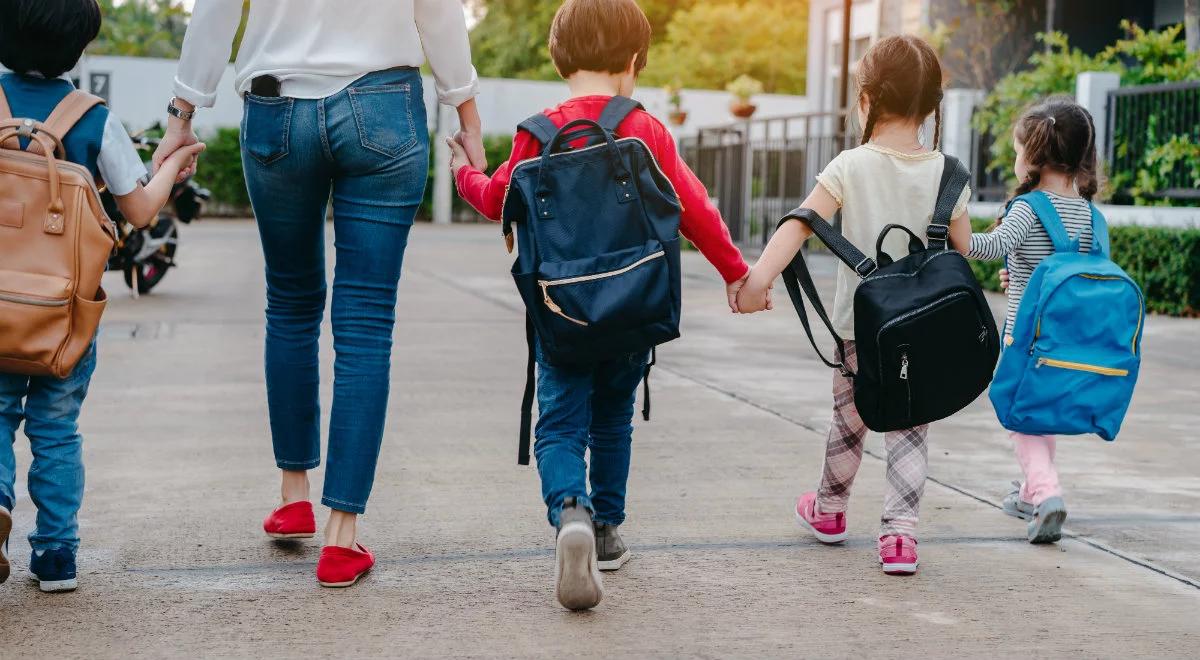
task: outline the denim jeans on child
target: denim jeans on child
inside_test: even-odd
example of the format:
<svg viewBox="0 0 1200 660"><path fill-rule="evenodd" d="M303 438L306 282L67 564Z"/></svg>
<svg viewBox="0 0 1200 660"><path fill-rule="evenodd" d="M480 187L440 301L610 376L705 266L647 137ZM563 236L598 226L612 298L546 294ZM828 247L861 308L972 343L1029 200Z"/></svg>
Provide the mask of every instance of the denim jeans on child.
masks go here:
<svg viewBox="0 0 1200 660"><path fill-rule="evenodd" d="M596 522L619 526L625 519L625 500L631 453L632 423L637 390L649 358L647 353L639 353L590 365L550 365L538 347L537 393L539 417L535 429L535 453L550 524L557 527L563 499L574 496L578 503L590 509ZM585 458L586 450L590 450L590 470Z"/></svg>
<svg viewBox="0 0 1200 660"><path fill-rule="evenodd" d="M426 184L429 142L419 71L396 69L368 74L334 95L319 100L246 96L242 130L242 155L248 189L258 223L266 265L267 292L265 366L270 422L277 467L304 471L320 464L320 423L318 342L326 299L325 233L327 205L332 197L336 255L331 310L334 351L334 381L323 504L335 509L362 514L371 490L382 439L389 391L390 361L398 281L409 232Z"/></svg>
<svg viewBox="0 0 1200 660"><path fill-rule="evenodd" d="M29 439L33 458L29 468L27 482L29 495L37 510L35 530L30 533L29 542L36 552L62 547L75 553L79 544L77 515L82 502L84 487L84 468L82 458L82 438L78 431L77 420L96 365L96 347L94 341L70 375L64 379L45 376L27 376L0 372L0 505L11 510L16 499L14 491L16 468L14 445L17 427L24 421L24 433Z"/></svg>

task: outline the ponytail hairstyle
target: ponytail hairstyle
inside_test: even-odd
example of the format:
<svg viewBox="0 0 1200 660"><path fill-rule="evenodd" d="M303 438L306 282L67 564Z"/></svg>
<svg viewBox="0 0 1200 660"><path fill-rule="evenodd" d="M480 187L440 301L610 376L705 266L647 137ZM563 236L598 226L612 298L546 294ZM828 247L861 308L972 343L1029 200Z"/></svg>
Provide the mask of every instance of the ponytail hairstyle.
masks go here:
<svg viewBox="0 0 1200 660"><path fill-rule="evenodd" d="M1014 139L1023 146L1024 159L1029 171L1026 177L1015 189L1014 197L1027 193L1037 188L1041 179L1041 170L1048 168L1071 176L1080 195L1090 202L1098 192L1101 183L1098 171L1094 121L1089 112L1067 96L1055 96L1033 105L1020 116L1014 128Z"/></svg>
<svg viewBox="0 0 1200 660"><path fill-rule="evenodd" d="M935 118L933 149L940 149L942 87L943 81L942 69L936 53L928 43L915 36L905 35L884 38L873 45L858 64L856 75L860 101L865 95L870 107L863 128L862 145L868 142L878 121L889 118L898 118L922 122L932 113Z"/></svg>

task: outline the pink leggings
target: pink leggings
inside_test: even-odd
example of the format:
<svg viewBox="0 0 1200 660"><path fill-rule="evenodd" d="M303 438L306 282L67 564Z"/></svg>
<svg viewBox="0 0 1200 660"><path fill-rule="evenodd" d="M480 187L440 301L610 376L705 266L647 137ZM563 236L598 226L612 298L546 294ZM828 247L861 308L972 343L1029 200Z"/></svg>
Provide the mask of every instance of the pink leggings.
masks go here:
<svg viewBox="0 0 1200 660"><path fill-rule="evenodd" d="M1011 432L1010 436L1014 442L1016 455L1025 478L1020 494L1021 500L1036 505L1053 496L1061 496L1058 473L1054 462L1056 441L1054 436L1040 436Z"/></svg>

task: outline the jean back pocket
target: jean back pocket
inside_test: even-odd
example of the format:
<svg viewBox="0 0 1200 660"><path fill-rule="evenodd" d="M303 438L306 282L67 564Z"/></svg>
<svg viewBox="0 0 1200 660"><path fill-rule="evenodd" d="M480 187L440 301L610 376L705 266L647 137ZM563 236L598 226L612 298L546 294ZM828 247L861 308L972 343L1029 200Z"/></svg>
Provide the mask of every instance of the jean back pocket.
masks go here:
<svg viewBox="0 0 1200 660"><path fill-rule="evenodd" d="M348 91L361 144L365 148L389 157L397 157L416 144L417 138L412 109L412 87L408 82L351 87Z"/></svg>
<svg viewBox="0 0 1200 660"><path fill-rule="evenodd" d="M262 97L246 93L244 100L245 105L241 135L243 149L256 160L265 165L279 160L289 154L289 137L294 101L291 97Z"/></svg>

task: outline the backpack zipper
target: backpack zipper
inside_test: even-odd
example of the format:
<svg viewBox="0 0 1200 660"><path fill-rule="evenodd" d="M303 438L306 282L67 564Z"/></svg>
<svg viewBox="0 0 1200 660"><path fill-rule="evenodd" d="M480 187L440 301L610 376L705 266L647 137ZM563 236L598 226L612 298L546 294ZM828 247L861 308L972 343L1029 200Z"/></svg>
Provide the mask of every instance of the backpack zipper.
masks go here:
<svg viewBox="0 0 1200 660"><path fill-rule="evenodd" d="M1121 377L1128 376L1129 372L1127 369L1121 369L1055 359L1044 357L1039 357L1036 364L1036 368L1040 368L1046 366L1064 369L1094 373L1099 375Z"/></svg>
<svg viewBox="0 0 1200 660"><path fill-rule="evenodd" d="M909 377L909 359L907 351L901 353L901 368L899 376L901 380L905 383L907 402L906 408L908 419L912 419L912 386Z"/></svg>
<svg viewBox="0 0 1200 660"><path fill-rule="evenodd" d="M61 307L68 305L69 299L51 299L0 292L0 301L44 307Z"/></svg>
<svg viewBox="0 0 1200 660"><path fill-rule="evenodd" d="M564 313L561 307L552 300L549 294L549 288L553 286L560 286L605 279L621 275L649 262L661 258L665 257L665 251L661 250L641 258L633 263L619 269L592 274L552 280L537 280L542 290L545 304L552 312L571 322L583 326L589 326L588 322L574 318Z"/></svg>

